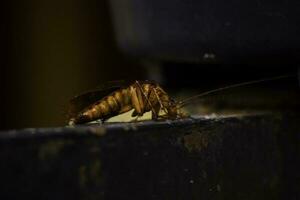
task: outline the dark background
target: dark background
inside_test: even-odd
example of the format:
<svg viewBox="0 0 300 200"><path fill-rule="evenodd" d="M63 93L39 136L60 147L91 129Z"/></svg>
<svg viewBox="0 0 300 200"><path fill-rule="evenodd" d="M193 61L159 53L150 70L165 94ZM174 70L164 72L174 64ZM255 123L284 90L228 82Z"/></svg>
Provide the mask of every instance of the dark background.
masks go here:
<svg viewBox="0 0 300 200"><path fill-rule="evenodd" d="M243 5L241 10L218 12L222 9L222 5L203 1L202 3L212 10L213 15L206 9L200 6L204 18L193 18L188 11L198 12L197 8L188 3L177 1L177 6L165 7L157 1L153 4L149 1L145 1L145 5L139 1L123 1L127 3L131 2L140 9L133 9L118 7L114 12L126 16L133 16L132 21L120 20L118 26L113 25L112 13L108 1L85 0L31 0L25 1L14 0L1 3L1 25L0 29L1 45L1 68L0 129L59 126L66 124L65 117L68 100L78 94L112 80L120 80L151 79L159 81L168 91L177 92L187 88L202 91L213 89L236 83L287 74L296 74L298 57L298 26L294 26L299 20L296 16L298 4L286 4L278 0L276 4L265 2L263 8L254 2L248 6ZM215 60L205 59L204 53L218 52L226 58L223 65L208 65ZM237 24L221 32L213 27L221 25L224 18L233 20ZM181 56L187 56L198 57L204 58L201 62L193 61L185 62L181 59L175 59ZM247 9L256 15L247 15L245 21L237 17ZM275 90L285 84L281 82L271 86ZM114 27L118 28L118 38L121 45L118 46ZM260 21L261 26L256 29L256 21ZM242 5L233 0L232 5ZM277 12L286 14L284 19ZM201 26L194 26L198 19ZM114 5L118 5L119 1L112 1ZM172 22L172 15L176 16L176 20ZM223 33L229 35L224 36L214 33ZM235 59L234 55L238 55L240 59ZM167 20L162 22L160 16ZM271 10L274 15L267 14ZM297 84L294 79L293 88ZM202 21L207 17L209 21ZM144 38L143 34L150 36ZM228 51L225 45L229 45ZM180 12L175 11L182 8ZM160 43L166 41L171 43ZM207 42L204 46L200 44ZM228 26L227 21L224 26Z"/></svg>
<svg viewBox="0 0 300 200"><path fill-rule="evenodd" d="M129 59L119 52L116 46L110 15L110 11L106 1L88 0L31 0L25 1L14 0L1 2L1 72L1 112L0 129L6 129L28 127L63 126L65 107L68 99L81 92L97 86L109 80L130 79L142 79L144 74L137 61Z"/></svg>

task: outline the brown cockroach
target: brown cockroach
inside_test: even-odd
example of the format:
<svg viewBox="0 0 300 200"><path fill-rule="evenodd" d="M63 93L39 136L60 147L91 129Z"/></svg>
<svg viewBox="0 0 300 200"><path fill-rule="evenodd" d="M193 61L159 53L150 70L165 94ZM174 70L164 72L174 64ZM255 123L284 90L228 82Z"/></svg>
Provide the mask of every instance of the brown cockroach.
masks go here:
<svg viewBox="0 0 300 200"><path fill-rule="evenodd" d="M152 118L153 120L162 119L177 119L187 117L189 116L181 111L181 108L195 100L224 90L267 81L290 77L292 75L286 75L284 76L280 76L240 83L220 88L199 94L178 102L171 98L163 89L159 84L152 81L136 81L124 87L117 86L109 88L109 90L103 92L99 90L88 92L71 99L69 113L69 119L68 121L69 125L81 124L97 120L105 121L105 120L123 113L133 110L132 117L136 117L136 119L151 110ZM164 111L162 115L160 111Z"/></svg>
<svg viewBox="0 0 300 200"><path fill-rule="evenodd" d="M184 117L182 113L177 108L176 102L164 91L160 85L152 81L136 81L126 87L121 87L112 92L100 99L96 101L84 108L78 113L71 111L71 117L69 120L69 125L76 124L80 124L90 122L99 119L103 121L114 116L127 112L133 109L132 117L138 117L142 116L145 112L151 111L153 121L160 118L176 119L177 118ZM89 92L82 95L76 97L71 100L71 107L76 107L76 102L80 102L84 98L91 95L94 92ZM161 116L160 111L163 110L165 114Z"/></svg>

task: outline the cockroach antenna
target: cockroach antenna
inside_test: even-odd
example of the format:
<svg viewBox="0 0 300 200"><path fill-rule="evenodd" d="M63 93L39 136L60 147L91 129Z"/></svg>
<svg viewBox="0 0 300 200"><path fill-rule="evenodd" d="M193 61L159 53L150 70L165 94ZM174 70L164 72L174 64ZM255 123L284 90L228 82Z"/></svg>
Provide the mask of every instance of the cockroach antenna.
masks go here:
<svg viewBox="0 0 300 200"><path fill-rule="evenodd" d="M283 76L279 76L268 78L267 78L256 80L240 83L227 86L212 90L196 95L183 100L178 103L179 108L184 107L184 106L192 101L196 100L203 97L217 93L217 92L224 91L224 90L236 88L248 85L250 85L259 83L264 82L281 79L292 77L294 77L297 75L281 75Z"/></svg>

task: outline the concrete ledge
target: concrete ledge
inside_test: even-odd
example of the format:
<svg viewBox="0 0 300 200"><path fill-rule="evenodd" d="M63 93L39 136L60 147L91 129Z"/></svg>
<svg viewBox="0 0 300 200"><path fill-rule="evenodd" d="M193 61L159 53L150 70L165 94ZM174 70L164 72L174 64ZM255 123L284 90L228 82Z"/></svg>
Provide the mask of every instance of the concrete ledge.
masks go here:
<svg viewBox="0 0 300 200"><path fill-rule="evenodd" d="M247 199L299 199L300 177L299 151L300 143L300 115L283 113L257 115L207 118L199 117L188 119L173 121L126 123L117 123L100 126L95 125L70 128L57 128L14 130L0 133L0 184L0 199L20 199L26 197L33 199Z"/></svg>

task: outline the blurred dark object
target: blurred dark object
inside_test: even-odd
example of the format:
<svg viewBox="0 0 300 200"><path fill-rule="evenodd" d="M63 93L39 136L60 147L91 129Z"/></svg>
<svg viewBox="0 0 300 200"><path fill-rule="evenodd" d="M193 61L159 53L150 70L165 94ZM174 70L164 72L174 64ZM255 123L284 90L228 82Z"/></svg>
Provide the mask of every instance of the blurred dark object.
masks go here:
<svg viewBox="0 0 300 200"><path fill-rule="evenodd" d="M300 131L299 126L300 121L299 114L283 113L273 113L273 114L227 117L187 119L169 122L150 122L112 124L104 126L93 126L70 128L36 129L0 132L0 176L0 199L11 199L115 199L175 199L190 200L194 199L271 200L287 199L292 200L299 199L299 135Z"/></svg>
<svg viewBox="0 0 300 200"><path fill-rule="evenodd" d="M65 108L70 98L84 91L92 89L110 80L129 79L141 79L145 77L139 64L127 58L121 54L116 46L110 17L109 8L106 1L90 0L45 0L41 1L31 0L13 0L0 2L1 16L1 23L0 34L2 43L0 78L1 95L0 102L1 117L0 124L0 129L6 129L30 127L40 127L59 126L65 124Z"/></svg>
<svg viewBox="0 0 300 200"><path fill-rule="evenodd" d="M274 63L280 61L285 63L299 61L300 45L300 18L299 14L300 10L300 3L296 0L287 1L283 0L269 0L245 1L233 0L229 1L193 0L184 1L180 0L126 0L122 1L116 0L112 0L111 3L119 46L130 55L160 60L183 61L220 62L236 62L259 63L263 62Z"/></svg>

